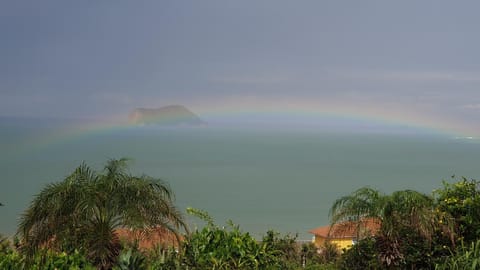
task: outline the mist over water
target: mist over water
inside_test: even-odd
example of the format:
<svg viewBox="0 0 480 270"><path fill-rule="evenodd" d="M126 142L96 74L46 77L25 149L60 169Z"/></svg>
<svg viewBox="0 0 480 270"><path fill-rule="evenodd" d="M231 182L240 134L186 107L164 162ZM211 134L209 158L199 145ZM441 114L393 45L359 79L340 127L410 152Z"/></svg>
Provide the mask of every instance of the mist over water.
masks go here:
<svg viewBox="0 0 480 270"><path fill-rule="evenodd" d="M161 128L149 126L111 130L60 141L40 147L29 147L41 136L49 136L66 123L50 121L24 121L1 119L0 124L0 163L1 177L0 200L5 206L0 208L0 232L6 234L14 233L19 216L31 200L46 184L62 180L83 161L96 168L101 168L108 158L128 157L132 159L131 170L134 174L146 174L168 181L175 193L178 206L183 210L188 206L207 210L219 225L230 219L258 238L270 228L286 233L298 233L301 239L311 239L308 230L328 223L328 210L335 199L360 187L368 185L386 192L401 189L414 189L428 193L441 185L442 179L449 179L452 174L474 178L479 176L480 144L474 139L464 139L396 127L383 128L376 123L377 129L364 123L353 129L347 122L335 128L321 129L311 127L300 129L289 126L266 126L261 124L245 127L212 125L200 128Z"/></svg>

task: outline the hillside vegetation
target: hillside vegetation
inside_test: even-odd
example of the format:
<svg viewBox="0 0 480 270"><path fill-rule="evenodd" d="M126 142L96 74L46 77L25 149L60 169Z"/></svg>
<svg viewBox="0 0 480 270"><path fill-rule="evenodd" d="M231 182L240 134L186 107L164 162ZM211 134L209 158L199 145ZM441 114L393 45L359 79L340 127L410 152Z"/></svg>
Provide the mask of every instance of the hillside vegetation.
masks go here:
<svg viewBox="0 0 480 270"><path fill-rule="evenodd" d="M145 175L137 176L128 173L126 159L108 161L103 171L95 171L83 163L62 181L47 185L34 199L21 218L17 233L13 239L0 237L0 269L246 269L480 269L480 193L478 181L461 178L445 182L430 195L412 190L402 190L386 194L369 187L361 188L332 202L330 215L332 224L348 221L360 227L366 218L374 218L380 221L380 230L373 235L359 236L355 245L348 249L338 250L336 246L328 242L323 247L316 247L311 243L297 243L295 235L282 235L273 230L267 231L259 241L229 220L226 226L216 224L206 211L190 208L183 214L175 205L173 192L165 182ZM150 232L160 229L174 236L175 244L159 242L148 248L140 248L140 243L146 239ZM185 214L193 215L205 224L192 230L186 225ZM138 238L120 239L119 230L135 231Z"/></svg>

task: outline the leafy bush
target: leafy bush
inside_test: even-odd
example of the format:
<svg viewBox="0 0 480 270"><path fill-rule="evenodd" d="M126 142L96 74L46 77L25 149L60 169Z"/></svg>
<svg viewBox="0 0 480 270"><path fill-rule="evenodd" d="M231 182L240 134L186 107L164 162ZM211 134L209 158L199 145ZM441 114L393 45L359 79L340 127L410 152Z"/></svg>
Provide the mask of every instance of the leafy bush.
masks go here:
<svg viewBox="0 0 480 270"><path fill-rule="evenodd" d="M151 250L147 256L147 261L150 263L148 269L151 270L160 270L164 269L166 270L185 269L185 267L182 267L182 258L178 251L171 247L156 246L153 250Z"/></svg>
<svg viewBox="0 0 480 270"><path fill-rule="evenodd" d="M462 178L461 180L455 183L451 183L443 182L443 188L434 191L437 201L437 209L440 214L445 213L455 221L455 226L457 229L457 239L460 243L462 241L466 243L480 239L480 192L479 188L480 182L476 180L467 180L466 178Z"/></svg>
<svg viewBox="0 0 480 270"><path fill-rule="evenodd" d="M443 262L436 264L435 269L438 270L454 270L469 269L473 270L480 269L480 239L475 242L471 242L468 246L461 245L454 254L446 258Z"/></svg>
<svg viewBox="0 0 480 270"><path fill-rule="evenodd" d="M270 253L271 255L276 257L276 262L281 269L290 269L302 266L302 258L299 246L296 241L297 236L286 235L282 238L279 233L272 230L269 230L263 238L261 242Z"/></svg>
<svg viewBox="0 0 480 270"><path fill-rule="evenodd" d="M313 243L306 243L302 244L300 253L302 260L301 269L300 267L297 269L318 270L333 270L338 269L338 261L340 254L338 250L338 246L327 241L323 247L319 250Z"/></svg>
<svg viewBox="0 0 480 270"><path fill-rule="evenodd" d="M1 233L0 236L0 254L9 252L12 248L12 244L10 240L6 237L4 237Z"/></svg>
<svg viewBox="0 0 480 270"><path fill-rule="evenodd" d="M339 263L340 269L352 270L375 269L382 269L382 268L378 259L378 253L376 247L376 241L374 237L369 237L361 240L356 244L349 249L345 250L341 256Z"/></svg>
<svg viewBox="0 0 480 270"><path fill-rule="evenodd" d="M147 269L146 259L145 255L135 248L130 248L122 250L119 256L117 264L113 269L118 270L140 270Z"/></svg>
<svg viewBox="0 0 480 270"><path fill-rule="evenodd" d="M241 231L238 226L230 222L226 228L220 228L216 226L208 226L199 231L197 231L188 236L184 244L184 258L183 262L192 269L264 269L268 265L274 265L276 258L267 248L266 244L260 244L250 235Z"/></svg>
<svg viewBox="0 0 480 270"><path fill-rule="evenodd" d="M19 253L12 250L9 250L4 252L0 252L0 269L9 270L24 269L24 259Z"/></svg>
<svg viewBox="0 0 480 270"><path fill-rule="evenodd" d="M201 231L197 230L186 237L183 247L183 255L182 262L190 269L250 269L265 269L269 266L279 265L275 255L280 254L269 249L266 243L259 243L247 232L242 232L237 225L230 221L227 223L228 227L220 227L214 224L213 220L207 212L192 208L187 208L187 212L205 221L207 224Z"/></svg>
<svg viewBox="0 0 480 270"><path fill-rule="evenodd" d="M117 229L124 228L154 228L160 226L177 235L182 228L186 229L182 213L175 207L173 199L173 192L167 184L160 180L145 175L137 176L132 175L127 171L127 159L109 160L103 171L95 171L85 164L80 165L72 174L66 177L63 181L47 185L34 199L21 218L19 227L17 231L22 247L21 251L29 257L33 256L38 249L46 247L52 250L71 252L76 249L82 251L87 257L91 263L96 265L99 269L111 269L117 261L121 246L118 236Z"/></svg>
<svg viewBox="0 0 480 270"><path fill-rule="evenodd" d="M32 270L50 269L65 270L78 270L76 269L94 270L95 268L90 264L88 262L84 256L77 252L71 254L67 254L64 252L58 253L50 251L41 250L37 252L33 258L27 260L25 256L12 249L7 252L0 253L0 269L5 270L31 269Z"/></svg>

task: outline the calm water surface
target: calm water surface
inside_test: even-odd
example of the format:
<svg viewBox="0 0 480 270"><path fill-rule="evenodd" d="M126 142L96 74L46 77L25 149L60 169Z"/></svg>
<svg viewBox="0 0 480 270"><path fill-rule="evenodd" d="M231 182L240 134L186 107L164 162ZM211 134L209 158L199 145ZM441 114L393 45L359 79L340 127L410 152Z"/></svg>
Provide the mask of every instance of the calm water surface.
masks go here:
<svg viewBox="0 0 480 270"><path fill-rule="evenodd" d="M443 178L449 180L452 174L476 179L480 174L480 144L473 140L456 139L448 136L428 135L357 134L314 131L222 129L208 127L197 129L168 129L148 128L126 129L68 138L45 145L40 137L55 136L56 126L28 122L21 124L3 120L0 124L0 166L1 176L0 201L6 205L0 208L0 232L7 234L14 233L19 216L33 197L45 184L61 180L83 161L96 168L101 168L108 158L128 157L133 159L131 169L133 173L144 173L168 181L175 192L178 206L183 209L190 206L207 210L220 225L230 219L258 238L270 228L286 233L298 233L301 239L309 239L308 230L328 223L328 210L334 200L340 196L366 185L388 192L400 189L414 189L429 193L440 186Z"/></svg>

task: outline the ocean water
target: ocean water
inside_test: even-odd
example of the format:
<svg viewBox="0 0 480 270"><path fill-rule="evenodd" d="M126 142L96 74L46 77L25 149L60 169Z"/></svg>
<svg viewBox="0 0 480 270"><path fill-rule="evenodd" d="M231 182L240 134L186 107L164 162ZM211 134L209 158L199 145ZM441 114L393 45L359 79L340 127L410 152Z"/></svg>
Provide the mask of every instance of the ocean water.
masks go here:
<svg viewBox="0 0 480 270"><path fill-rule="evenodd" d="M4 119L0 123L0 202L6 205L0 208L0 233L11 235L15 232L19 217L31 200L46 184L61 180L83 161L99 170L109 158L127 157L132 159L131 172L135 174L146 174L166 180L175 192L177 205L183 210L189 206L206 210L213 216L219 225L231 220L257 237L261 237L269 228L285 233L298 234L300 239L310 239L309 229L328 224L330 206L335 199L366 185L388 192L401 189L413 189L428 193L441 186L442 179L451 181L452 175L474 178L480 177L480 144L476 140L457 138L445 135L409 132L400 134L388 132L348 132L315 130L224 128L213 127L195 128L132 128L118 129L61 138L47 142L49 137L55 138L62 123Z"/></svg>

